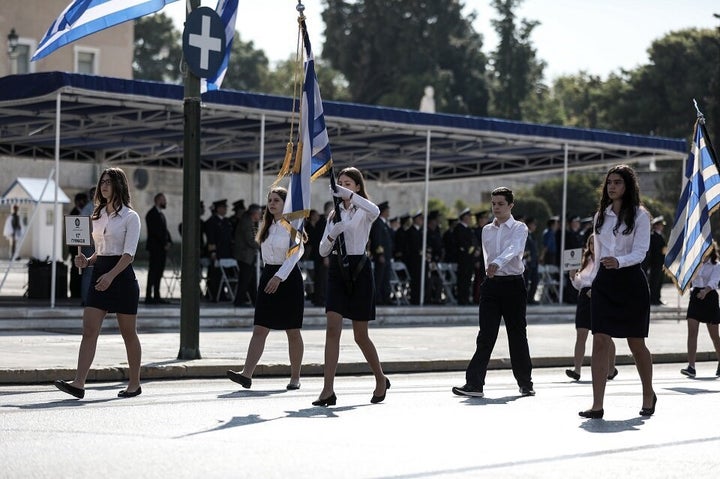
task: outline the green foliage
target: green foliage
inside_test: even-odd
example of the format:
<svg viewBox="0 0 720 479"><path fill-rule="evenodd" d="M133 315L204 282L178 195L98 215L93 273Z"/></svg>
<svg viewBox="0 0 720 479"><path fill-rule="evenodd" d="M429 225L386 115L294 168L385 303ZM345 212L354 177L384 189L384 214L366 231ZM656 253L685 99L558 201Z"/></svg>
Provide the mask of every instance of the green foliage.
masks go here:
<svg viewBox="0 0 720 479"><path fill-rule="evenodd" d="M482 38L471 25L476 15L462 16L462 3L443 0L360 0L356 1L326 0L323 18L326 27L322 56L347 79L350 97L353 102L417 109L426 85L434 86L437 111L481 115L487 115L488 92L485 77L486 59L482 51Z"/></svg>
<svg viewBox="0 0 720 479"><path fill-rule="evenodd" d="M578 173L569 173L568 177L567 190L567 215L584 217L592 214L596 211L600 196L600 187L604 178L596 174ZM563 180L561 175L536 184L533 188L533 194L546 202L552 215L558 215L562 214Z"/></svg>
<svg viewBox="0 0 720 479"><path fill-rule="evenodd" d="M519 29L516 23L515 11L524 0L493 0L492 5L499 15L499 19L493 19L491 22L499 37L499 42L496 50L492 53L491 88L492 94L490 112L492 116L509 119L520 120L526 119L523 113L523 106L531 107L533 103L526 103L542 81L545 63L537 58L536 51L530 39L533 29L540 23L536 21L521 20Z"/></svg>
<svg viewBox="0 0 720 479"><path fill-rule="evenodd" d="M513 217L518 218L522 216L527 220L529 218L534 218L537 224L537 228L534 234L536 241L540 239L542 230L547 221L552 214L552 210L545 199L525 193L518 193L512 211Z"/></svg>
<svg viewBox="0 0 720 479"><path fill-rule="evenodd" d="M134 28L134 44L133 75L134 79L177 83L181 81L180 64L182 56L181 33L174 28L172 19L163 13L142 17L135 21Z"/></svg>
<svg viewBox="0 0 720 479"><path fill-rule="evenodd" d="M303 64L298 62L294 55L287 60L279 62L274 70L269 74L267 83L263 92L287 96L299 95L299 90L303 77ZM342 74L331 67L323 59L315 58L315 68L321 94L323 100L350 101L347 82Z"/></svg>

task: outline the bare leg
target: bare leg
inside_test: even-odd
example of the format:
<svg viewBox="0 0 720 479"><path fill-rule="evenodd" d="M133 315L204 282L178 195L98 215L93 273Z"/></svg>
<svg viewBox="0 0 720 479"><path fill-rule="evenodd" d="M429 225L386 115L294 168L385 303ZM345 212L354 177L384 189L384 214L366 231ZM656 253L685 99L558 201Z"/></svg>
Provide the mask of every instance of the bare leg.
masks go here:
<svg viewBox="0 0 720 479"><path fill-rule="evenodd" d="M85 307L83 313L83 329L82 338L78 354L78 359L75 379L70 384L75 387L84 388L88 373L95 355L97 343L103 320L106 314L106 311L91 307Z"/></svg>
<svg viewBox="0 0 720 479"><path fill-rule="evenodd" d="M598 410L603 409L604 399L604 395L608 373L608 358L610 346L612 339L609 335L598 333L593 333L593 346L591 364L593 395L593 401L592 410Z"/></svg>
<svg viewBox="0 0 720 479"><path fill-rule="evenodd" d="M127 391L132 392L136 391L140 386L141 349L141 345L136 330L136 322L137 316L133 315L117 313L117 316L119 328L125 344L129 370L129 379Z"/></svg>
<svg viewBox="0 0 720 479"><path fill-rule="evenodd" d="M633 355L640 378L643 391L643 408L649 408L653 406L654 392L652 384L653 367L651 354L645 344L644 338L627 338L628 345Z"/></svg>
<svg viewBox="0 0 720 479"><path fill-rule="evenodd" d="M361 350L376 379L376 386L374 392L374 396L381 396L385 394L386 388L386 381L378 355L377 351L372 341L369 337L368 330L368 321L352 321L355 342Z"/></svg>
<svg viewBox="0 0 720 479"><path fill-rule="evenodd" d="M716 355L720 363L720 345L719 324L712 324L708 323L707 328L715 349Z"/></svg>
<svg viewBox="0 0 720 479"><path fill-rule="evenodd" d="M304 351L304 345L300 329L291 329L286 331L288 339L289 353L289 357L291 368L291 377L290 382L293 384L299 384L302 360Z"/></svg>
<svg viewBox="0 0 720 479"><path fill-rule="evenodd" d="M321 399L329 398L334 392L334 381L339 357L340 341L342 330L342 317L339 313L327 311L326 315L327 319L325 348L324 355L324 385L319 397Z"/></svg>
<svg viewBox="0 0 720 479"><path fill-rule="evenodd" d="M253 332L249 345L246 359L242 370L240 374L248 378L252 378L255 369L264 351L266 340L270 330L264 326L254 325Z"/></svg>
<svg viewBox="0 0 720 479"><path fill-rule="evenodd" d="M589 330L585 328L576 328L576 340L574 350L574 369L575 373L580 374L584 358L586 341L588 336Z"/></svg>
<svg viewBox="0 0 720 479"><path fill-rule="evenodd" d="M691 318L687 318L688 332L687 340L688 360L688 365L694 368L695 367L697 348L697 341L699 329L699 321Z"/></svg>
<svg viewBox="0 0 720 479"><path fill-rule="evenodd" d="M615 340L610 339L608 351L608 370L611 374L613 372L615 368L616 352L616 347L614 341Z"/></svg>

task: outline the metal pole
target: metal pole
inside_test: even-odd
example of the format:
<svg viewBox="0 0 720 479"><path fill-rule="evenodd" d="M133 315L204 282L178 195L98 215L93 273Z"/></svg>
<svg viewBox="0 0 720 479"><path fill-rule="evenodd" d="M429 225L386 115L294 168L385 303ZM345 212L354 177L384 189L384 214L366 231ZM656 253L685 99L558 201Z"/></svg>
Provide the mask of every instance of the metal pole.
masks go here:
<svg viewBox="0 0 720 479"><path fill-rule="evenodd" d="M52 251L51 278L50 307L54 309L56 300L57 248L57 226L60 215L58 215L58 200L59 178L59 157L61 118L61 93L58 92L56 98L56 114L55 149L55 183L53 209L53 226Z"/></svg>
<svg viewBox="0 0 720 479"><path fill-rule="evenodd" d="M427 130L426 147L425 183L423 215L424 213L422 248L421 272L420 295L419 301L421 306L424 305L426 271L427 232L428 214L429 178L430 155L431 141L431 131Z"/></svg>
<svg viewBox="0 0 720 479"><path fill-rule="evenodd" d="M561 243L559 253L560 264L559 273L559 294L558 303L563 304L564 281L563 258L565 247L565 234L567 217L567 192L568 170L568 161L569 149L568 144L564 144L564 149L563 185L563 192L561 226Z"/></svg>
<svg viewBox="0 0 720 479"><path fill-rule="evenodd" d="M200 132L201 108L200 79L191 72L187 65L184 89L184 147L183 170L183 218L182 247L180 348L177 359L200 359L199 338L199 289L200 277L199 264L200 230L199 217L200 187ZM187 0L186 19L195 8L200 8L200 0Z"/></svg>

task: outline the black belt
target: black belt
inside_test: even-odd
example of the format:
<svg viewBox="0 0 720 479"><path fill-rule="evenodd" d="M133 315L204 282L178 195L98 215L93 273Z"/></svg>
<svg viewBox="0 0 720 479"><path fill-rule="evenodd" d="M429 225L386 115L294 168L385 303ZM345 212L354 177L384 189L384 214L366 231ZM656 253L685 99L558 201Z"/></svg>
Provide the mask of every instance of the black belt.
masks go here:
<svg viewBox="0 0 720 479"><path fill-rule="evenodd" d="M522 280L524 276L520 275L514 275L500 276L496 275L492 277L487 277L488 281L489 280L500 282L505 282L517 280Z"/></svg>

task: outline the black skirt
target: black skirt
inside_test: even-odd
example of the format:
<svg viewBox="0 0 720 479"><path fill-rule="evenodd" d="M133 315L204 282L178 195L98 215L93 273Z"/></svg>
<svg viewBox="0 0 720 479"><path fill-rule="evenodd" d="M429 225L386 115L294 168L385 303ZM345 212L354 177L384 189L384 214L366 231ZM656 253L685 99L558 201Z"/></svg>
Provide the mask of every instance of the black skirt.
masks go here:
<svg viewBox="0 0 720 479"><path fill-rule="evenodd" d="M370 262L365 255L358 255L348 256L349 264L349 271L352 276L352 281L348 281L343 275L337 255L331 253L328 275L326 303L326 312L335 312L342 315L342 317L357 321L370 321L375 320L376 313L375 300L375 286Z"/></svg>
<svg viewBox="0 0 720 479"><path fill-rule="evenodd" d="M94 288L99 277L108 272L117 264L122 256L97 256L85 305L112 313L136 315L139 301L139 285L131 264L115 277L106 291L99 291Z"/></svg>
<svg viewBox="0 0 720 479"><path fill-rule="evenodd" d="M588 296L588 292L591 291L591 287L585 287L580 290L577 299L577 304L575 318L575 328L591 329L591 314L592 312L591 297Z"/></svg>
<svg viewBox="0 0 720 479"><path fill-rule="evenodd" d="M688 309L686 317L696 320L703 323L714 324L720 324L720 307L718 301L718 295L717 290L713 290L708 293L703 300L697 298L697 294L702 288L692 288L690 295Z"/></svg>
<svg viewBox="0 0 720 479"><path fill-rule="evenodd" d="M264 291L266 285L279 269L281 265L265 265L262 272L257 294L254 316L254 324L275 330L302 329L304 310L304 289L302 276L297 264L292 270L285 281L281 282L275 293L269 294Z"/></svg>
<svg viewBox="0 0 720 479"><path fill-rule="evenodd" d="M601 265L593 282L591 301L592 306L591 319L592 332L606 334L612 337L623 338L643 338L648 336L650 311L649 289L647 279L640 264L633 266L615 269L606 269Z"/></svg>

